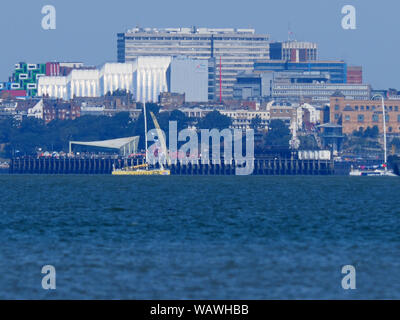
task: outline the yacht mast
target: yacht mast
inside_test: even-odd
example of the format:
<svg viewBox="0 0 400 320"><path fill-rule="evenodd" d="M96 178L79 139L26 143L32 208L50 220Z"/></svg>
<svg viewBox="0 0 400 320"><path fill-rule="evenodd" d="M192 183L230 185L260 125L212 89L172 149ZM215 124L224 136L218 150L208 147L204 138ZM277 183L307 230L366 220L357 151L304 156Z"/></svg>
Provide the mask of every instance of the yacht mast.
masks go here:
<svg viewBox="0 0 400 320"><path fill-rule="evenodd" d="M385 173L387 170L387 145L386 128L386 117L384 101L384 97L382 96L381 95L382 103L383 120L383 124L384 142L384 167Z"/></svg>
<svg viewBox="0 0 400 320"><path fill-rule="evenodd" d="M146 102L144 102L143 113L144 111L144 119L145 135L145 161L147 164L147 159L148 145L147 128L147 117L146 106Z"/></svg>

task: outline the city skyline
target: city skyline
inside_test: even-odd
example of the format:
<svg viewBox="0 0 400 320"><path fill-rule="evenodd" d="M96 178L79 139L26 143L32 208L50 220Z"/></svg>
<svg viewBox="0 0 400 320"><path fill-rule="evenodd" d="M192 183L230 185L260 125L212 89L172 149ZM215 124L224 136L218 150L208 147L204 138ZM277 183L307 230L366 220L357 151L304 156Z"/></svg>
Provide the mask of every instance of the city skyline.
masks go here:
<svg viewBox="0 0 400 320"><path fill-rule="evenodd" d="M376 89L398 87L397 76L400 67L392 64L396 57L396 51L390 40L395 34L395 20L391 18L396 10L388 10L383 6L378 7L358 1L351 1L357 11L357 30L343 30L341 24L341 8L348 2L338 1L322 4L317 1L312 0L307 7L293 1L286 1L268 5L258 1L248 1L246 6L237 11L237 2L229 2L230 6L224 1L213 4L214 10L210 11L207 0L195 9L181 0L171 1L167 4L159 1L154 1L150 4L138 3L130 3L120 0L115 1L113 5L97 4L95 8L90 4L71 1L67 4L57 0L35 2L19 1L19 11L16 3L2 4L0 15L0 23L4 30L13 21L17 21L20 14L23 18L13 26L13 32L3 34L3 43L7 43L7 50L2 52L2 61L0 65L0 80L6 81L16 63L23 61L35 63L49 61L81 61L90 65L99 65L105 62L117 61L116 46L117 34L137 25L144 27L175 27L180 26L254 28L259 34L268 33L273 41L287 40L289 30L294 33L291 37L297 40L316 42L319 47L319 59L331 59L344 60L350 65L363 65L365 83L369 83ZM48 3L54 5L57 10L57 29L46 31L41 28L41 8ZM95 12L98 22L87 23L88 19ZM233 10L228 14L220 15L227 7ZM375 43L375 38L386 40ZM394 2L390 8L400 6ZM160 9L154 12L154 6ZM394 1L383 1L390 4ZM180 15L176 14L178 7Z"/></svg>

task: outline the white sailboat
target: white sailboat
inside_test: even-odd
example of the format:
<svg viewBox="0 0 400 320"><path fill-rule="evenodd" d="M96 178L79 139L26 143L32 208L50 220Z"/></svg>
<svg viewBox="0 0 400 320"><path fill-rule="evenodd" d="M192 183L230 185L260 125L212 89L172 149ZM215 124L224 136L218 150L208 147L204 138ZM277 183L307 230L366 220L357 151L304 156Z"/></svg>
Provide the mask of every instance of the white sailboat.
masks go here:
<svg viewBox="0 0 400 320"><path fill-rule="evenodd" d="M372 170L370 169L355 169L352 167L350 172L350 176L396 176L398 175L394 174L392 170L388 170L387 165L387 146L386 125L386 114L385 109L384 98L381 94L375 96L381 96L382 105L383 119L383 125L384 147L384 159L383 168L377 168Z"/></svg>
<svg viewBox="0 0 400 320"><path fill-rule="evenodd" d="M150 169L148 162L148 146L147 125L147 121L146 104L145 102L143 110L144 114L145 138L145 164L135 166L125 167L121 169L115 169L112 171L112 175L169 175L171 174L169 169L165 169L162 163L160 161L160 169ZM169 163L168 152L166 149L166 144L164 138L157 120L154 114L150 112L151 115L162 144L163 151L167 156L168 163Z"/></svg>

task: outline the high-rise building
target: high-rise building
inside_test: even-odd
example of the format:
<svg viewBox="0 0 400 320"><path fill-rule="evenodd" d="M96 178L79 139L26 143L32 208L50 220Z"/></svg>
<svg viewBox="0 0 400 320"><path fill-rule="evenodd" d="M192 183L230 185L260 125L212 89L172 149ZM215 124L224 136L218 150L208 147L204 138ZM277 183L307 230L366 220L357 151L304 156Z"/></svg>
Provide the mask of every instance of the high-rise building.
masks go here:
<svg viewBox="0 0 400 320"><path fill-rule="evenodd" d="M287 41L285 42L276 42L270 43L270 60L282 60L294 62L302 62L313 61L317 60L317 44L310 42Z"/></svg>
<svg viewBox="0 0 400 320"><path fill-rule="evenodd" d="M164 29L136 28L118 34L118 62L128 62L133 61L139 56L185 56L192 58L210 60L209 65L210 72L208 82L208 100L231 99L233 95L233 88L238 72L251 71L256 60L269 59L269 35L263 34L256 34L254 29L222 29L194 28L168 28Z"/></svg>

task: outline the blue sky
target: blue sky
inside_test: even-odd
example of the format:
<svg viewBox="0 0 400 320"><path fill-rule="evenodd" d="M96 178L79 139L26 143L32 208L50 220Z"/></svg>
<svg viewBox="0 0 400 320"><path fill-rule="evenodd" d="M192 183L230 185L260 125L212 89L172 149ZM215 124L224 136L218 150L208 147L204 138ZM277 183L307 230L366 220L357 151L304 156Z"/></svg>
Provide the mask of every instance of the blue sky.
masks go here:
<svg viewBox="0 0 400 320"><path fill-rule="evenodd" d="M148 0L144 1L126 0L99 1L91 0L14 0L0 3L0 26L1 34L0 57L0 81L5 81L12 71L14 64L21 61L36 63L50 61L81 61L91 65L99 65L107 61L116 61L116 34L136 25L147 27L174 27L179 26L255 28L258 33L269 33L272 40L287 40L289 23L297 40L316 41L319 46L319 55L321 59L345 59L350 65L363 65L365 82L372 84L374 88L400 88L398 76L400 70L399 55L400 43L398 39L400 2L395 0L372 1L368 0L273 0L228 0ZM343 30L341 26L341 8L347 4L354 5L357 11L357 30ZM41 10L44 5L55 5L57 12L57 30L44 31L41 27L42 14Z"/></svg>

